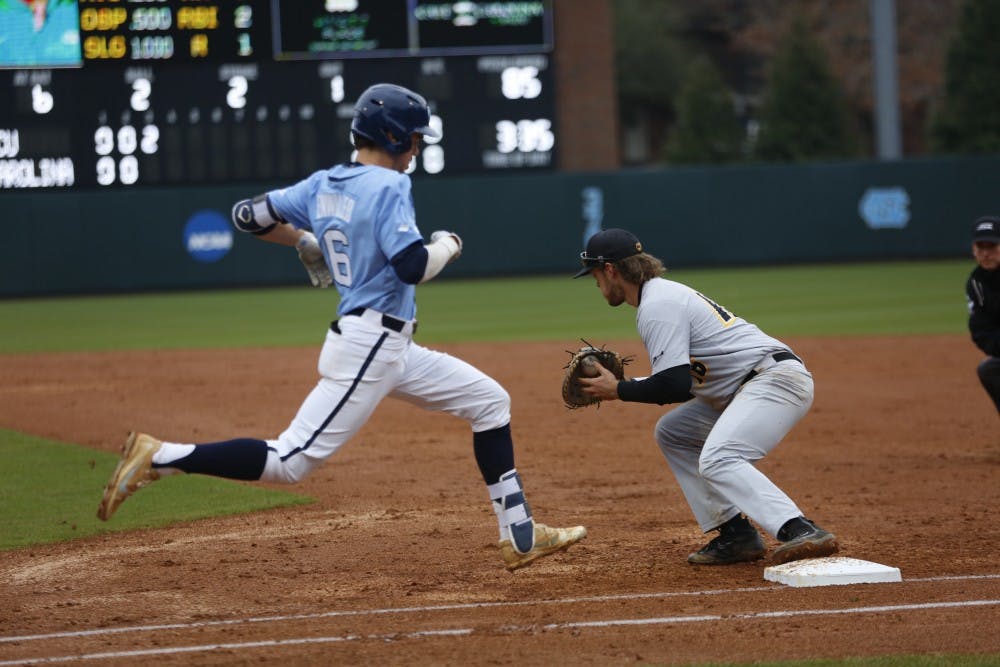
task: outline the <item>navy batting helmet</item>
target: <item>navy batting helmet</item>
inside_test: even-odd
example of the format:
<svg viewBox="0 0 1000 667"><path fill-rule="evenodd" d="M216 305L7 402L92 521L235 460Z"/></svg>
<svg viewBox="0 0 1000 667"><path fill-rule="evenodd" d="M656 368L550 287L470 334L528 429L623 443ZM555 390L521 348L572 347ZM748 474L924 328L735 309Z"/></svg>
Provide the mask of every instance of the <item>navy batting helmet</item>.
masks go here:
<svg viewBox="0 0 1000 667"><path fill-rule="evenodd" d="M371 86L361 94L355 106L351 132L366 138L393 154L402 154L410 149L410 134L417 133L437 139L440 135L429 126L430 113L426 100L418 94L398 85L382 83Z"/></svg>

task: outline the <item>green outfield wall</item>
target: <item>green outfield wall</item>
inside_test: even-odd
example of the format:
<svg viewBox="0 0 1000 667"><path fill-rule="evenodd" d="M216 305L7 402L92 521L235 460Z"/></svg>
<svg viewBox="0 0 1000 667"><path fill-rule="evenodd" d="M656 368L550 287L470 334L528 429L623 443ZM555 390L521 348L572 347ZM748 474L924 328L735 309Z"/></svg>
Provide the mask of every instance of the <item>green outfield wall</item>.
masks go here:
<svg viewBox="0 0 1000 667"><path fill-rule="evenodd" d="M979 214L1000 213L1000 157L796 165L681 168L584 173L504 174L470 177L421 177L413 180L418 222L426 237L435 229L455 229L465 241L463 257L447 269L446 276L462 277L573 272L585 237L598 228L623 227L636 231L648 249L674 267L951 257L968 255L970 225ZM5 236L0 248L0 296L13 296L302 283L305 277L294 252L234 231L227 222L232 202L282 184L262 184L236 187L118 189L77 192L4 192Z"/></svg>

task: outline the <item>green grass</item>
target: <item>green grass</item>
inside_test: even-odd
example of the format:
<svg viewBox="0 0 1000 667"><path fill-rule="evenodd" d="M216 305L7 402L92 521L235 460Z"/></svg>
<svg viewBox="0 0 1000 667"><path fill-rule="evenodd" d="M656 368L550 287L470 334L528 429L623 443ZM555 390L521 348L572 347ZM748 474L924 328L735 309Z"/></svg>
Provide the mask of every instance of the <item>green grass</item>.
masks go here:
<svg viewBox="0 0 1000 667"><path fill-rule="evenodd" d="M176 348L319 345L336 310L337 292L303 287L106 296L0 300L0 372L4 354L17 353ZM967 260L900 263L741 268L722 270L681 270L667 276L689 284L774 336L827 336L958 333L966 331L964 281L973 264ZM113 455L0 430L0 478L5 481L0 494L7 519L0 523L0 549L238 512L309 501L301 497L252 486L196 476L169 478L157 483L157 493L137 495L124 505L111 524L99 523L94 515L101 490L116 461ZM591 278L572 280L565 276L437 281L418 287L419 342L428 344L465 341L552 341L555 350L562 351L582 337L595 344L637 337L633 307L608 308Z"/></svg>
<svg viewBox="0 0 1000 667"><path fill-rule="evenodd" d="M4 518L0 532L0 550L30 545L63 541L89 535L148 527L157 527L177 522L307 503L313 500L304 496L203 476L181 476L165 478L157 483L157 493L138 493L121 507L110 523L97 520L96 512L102 489L117 462L117 457L108 453L0 429L0 507L4 507Z"/></svg>
<svg viewBox="0 0 1000 667"><path fill-rule="evenodd" d="M0 353L94 350L319 345L328 322L334 317L338 298L334 289L277 288L93 297L39 298L0 301ZM966 321L964 281L972 267L971 261L953 260L906 263L833 265L715 270L678 270L666 276L689 284L774 336L963 333ZM582 336L593 342L635 337L634 310L626 305L613 310L604 303L591 278L572 280L564 276L437 281L418 287L419 341L424 342L548 340L570 342Z"/></svg>
<svg viewBox="0 0 1000 667"><path fill-rule="evenodd" d="M974 265L968 260L887 264L830 265L795 268L734 270L723 272L695 272L679 279L716 298L735 312L777 336L880 335L957 333L966 331L967 313L965 282Z"/></svg>

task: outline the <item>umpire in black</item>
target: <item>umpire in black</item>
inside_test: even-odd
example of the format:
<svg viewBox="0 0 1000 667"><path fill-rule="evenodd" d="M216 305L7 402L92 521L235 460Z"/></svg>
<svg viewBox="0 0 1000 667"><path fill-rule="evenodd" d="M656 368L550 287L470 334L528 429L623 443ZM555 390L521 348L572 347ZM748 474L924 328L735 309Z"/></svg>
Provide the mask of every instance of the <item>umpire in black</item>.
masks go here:
<svg viewBox="0 0 1000 667"><path fill-rule="evenodd" d="M972 252L977 264L967 281L966 288L969 307L969 328L974 343L989 356L978 365L978 377L1000 412L1000 216L983 216L976 221L973 228Z"/></svg>

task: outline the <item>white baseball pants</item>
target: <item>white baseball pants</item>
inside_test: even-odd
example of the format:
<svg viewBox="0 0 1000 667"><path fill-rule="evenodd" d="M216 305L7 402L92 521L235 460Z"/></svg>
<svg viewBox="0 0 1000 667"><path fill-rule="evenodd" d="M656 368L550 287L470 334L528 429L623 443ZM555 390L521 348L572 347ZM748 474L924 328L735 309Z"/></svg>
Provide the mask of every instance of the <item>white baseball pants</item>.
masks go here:
<svg viewBox="0 0 1000 667"><path fill-rule="evenodd" d="M291 423L278 439L268 441L269 452L261 482L296 483L336 451L360 430L383 398L390 396L407 401L424 409L444 412L467 420L475 433L505 426L510 420L510 396L496 381L468 363L444 353L431 350L414 343L411 338L412 322L399 332L383 327L380 313L367 309L362 316L345 316L338 321L340 333L329 331L318 361L320 380L305 400Z"/></svg>

